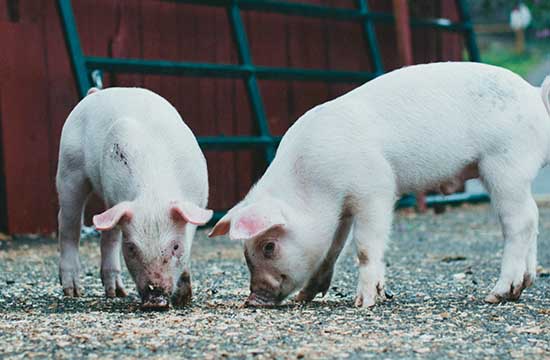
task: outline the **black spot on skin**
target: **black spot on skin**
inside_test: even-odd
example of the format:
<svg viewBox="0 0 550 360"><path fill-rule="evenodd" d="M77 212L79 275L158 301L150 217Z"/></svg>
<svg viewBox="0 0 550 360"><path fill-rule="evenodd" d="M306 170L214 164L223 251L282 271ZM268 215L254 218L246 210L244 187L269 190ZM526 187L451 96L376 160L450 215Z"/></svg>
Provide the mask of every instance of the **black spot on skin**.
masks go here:
<svg viewBox="0 0 550 360"><path fill-rule="evenodd" d="M117 143L116 143L113 145L112 156L115 160L119 161L125 165L126 166L128 166L128 159L126 155L119 144Z"/></svg>

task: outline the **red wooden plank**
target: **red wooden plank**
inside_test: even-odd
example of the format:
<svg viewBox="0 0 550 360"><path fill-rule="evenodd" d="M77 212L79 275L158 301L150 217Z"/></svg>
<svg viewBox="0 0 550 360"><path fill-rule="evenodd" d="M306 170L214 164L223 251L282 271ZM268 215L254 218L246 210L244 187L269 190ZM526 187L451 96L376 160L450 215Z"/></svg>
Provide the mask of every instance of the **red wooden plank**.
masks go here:
<svg viewBox="0 0 550 360"><path fill-rule="evenodd" d="M158 2L144 1L142 4L143 24L142 31L143 31L142 36L143 41L142 45L143 49L143 58L146 59L156 60L161 58L161 47L163 46L161 34L161 23L163 20L160 14L160 6ZM161 76L151 75L145 75L143 82L143 86L157 93L161 93Z"/></svg>
<svg viewBox="0 0 550 360"><path fill-rule="evenodd" d="M463 37L460 33L448 32L442 32L439 36L438 40L440 49L441 61L463 60L463 47L464 49ZM454 21L459 21L458 12L455 1L445 0L441 0L439 8L440 8L440 16L444 18L448 18Z"/></svg>
<svg viewBox="0 0 550 360"><path fill-rule="evenodd" d="M217 134L234 135L234 124L235 120L233 108L235 101L235 95L233 89L233 80L214 80L215 88L214 101L216 105L216 115L211 121L215 122ZM222 177L222 181L218 182L219 191L218 206L221 208L230 208L237 200L236 186L238 175L235 170L235 152L224 151L219 154L216 172L217 176ZM215 60L218 63L236 62L231 60L233 46L232 42L219 38L218 35L231 32L224 14L218 14L213 19L212 27L216 35Z"/></svg>
<svg viewBox="0 0 550 360"><path fill-rule="evenodd" d="M371 71L368 46L365 41L360 24L337 21L326 21L325 35L327 47L327 53L329 68L337 70L362 71ZM357 82L352 84L333 84L329 86L329 98L335 98L345 93L358 86ZM334 0L328 2L329 6L340 7L342 1ZM348 7L353 7L352 2L348 2Z"/></svg>
<svg viewBox="0 0 550 360"><path fill-rule="evenodd" d="M293 67L322 69L328 67L328 60L326 54L326 45L323 34L323 23L320 19L302 18L293 18L288 20L289 56L289 66ZM328 85L325 83L310 83L294 81L291 88L293 95L290 100L290 113L292 118L297 118L310 108L327 100L329 96L328 91ZM315 4L322 4L322 0L310 1Z"/></svg>
<svg viewBox="0 0 550 360"><path fill-rule="evenodd" d="M142 36L141 11L140 2L136 1L126 1L118 0L116 14L117 23L115 35L113 37L111 45L111 53L113 57L142 58ZM113 74L112 79L113 85L120 86L142 86L143 82L143 75L137 74ZM94 30L91 29L83 32L86 33Z"/></svg>
<svg viewBox="0 0 550 360"><path fill-rule="evenodd" d="M41 42L41 30L39 26L27 24L23 25L0 22L0 40L3 45L3 50L0 54L0 74L2 90L1 100L2 116L2 136L4 155L9 231L13 233L28 232L46 232L55 227L55 211L52 201L50 170L51 155L48 136L49 130L47 119L47 84L44 54ZM32 86L21 86L21 84L32 84Z"/></svg>
<svg viewBox="0 0 550 360"><path fill-rule="evenodd" d="M409 6L406 0L393 0L393 8L396 21L395 21L397 40L397 52L399 56L401 64L404 66L411 65L413 62L412 45L409 10Z"/></svg>
<svg viewBox="0 0 550 360"><path fill-rule="evenodd" d="M179 47L179 27L176 9L181 5L167 2L162 2L155 5L159 8L160 25L159 29L161 34L161 43L159 55L161 59L176 61L180 60ZM161 94L170 102L178 107L180 98L179 85L178 83L180 78L175 76L166 76L161 78Z"/></svg>
<svg viewBox="0 0 550 360"><path fill-rule="evenodd" d="M19 23L30 23L34 24L37 23L41 23L44 12L46 6L48 1L44 0L21 0L15 3L19 8Z"/></svg>
<svg viewBox="0 0 550 360"><path fill-rule="evenodd" d="M215 34L212 30L214 27L213 19L216 15L218 9L204 8L196 8L195 13L197 19L196 24L196 37L197 35L196 51L198 59L212 62L216 55L216 43ZM201 128L202 133L206 135L217 135L217 130L215 120L218 109L218 105L215 100L216 89L215 82L211 79L202 79L196 79L195 90L199 95L197 106L200 108L199 121L203 124ZM205 153L208 163L210 190L210 204L215 208L220 208L223 195L223 183L227 174L222 174L219 169L220 159L220 152L209 151Z"/></svg>
<svg viewBox="0 0 550 360"><path fill-rule="evenodd" d="M251 49L254 60L256 64L267 66L283 67L287 66L288 56L288 42L286 34L287 30L287 21L288 17L282 15L255 13L250 19L248 28L247 28L250 39ZM260 89L264 100L265 108L270 130L275 135L282 135L293 121L289 113L289 103L288 96L290 85L290 81L268 80L260 81Z"/></svg>
<svg viewBox="0 0 550 360"><path fill-rule="evenodd" d="M0 21L9 21L8 6L8 0L0 0Z"/></svg>

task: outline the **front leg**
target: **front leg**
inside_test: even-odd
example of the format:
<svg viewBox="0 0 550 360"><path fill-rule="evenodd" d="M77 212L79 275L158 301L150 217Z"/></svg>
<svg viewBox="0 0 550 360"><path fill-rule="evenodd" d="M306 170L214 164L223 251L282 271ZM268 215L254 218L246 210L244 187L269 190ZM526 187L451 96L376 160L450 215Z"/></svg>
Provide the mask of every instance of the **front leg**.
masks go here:
<svg viewBox="0 0 550 360"><path fill-rule="evenodd" d="M364 200L359 204L355 218L354 237L359 263L359 275L357 293L355 301L355 305L359 307L370 307L375 305L377 299L385 300L384 280L385 270L385 266L383 257L386 244L389 237L393 212L393 208L395 200L394 192L386 194L380 193L374 194L369 198Z"/></svg>
<svg viewBox="0 0 550 360"><path fill-rule="evenodd" d="M79 276L80 272L79 245L83 211L90 188L84 176L77 172L67 172L62 168L63 164L61 162L59 174L57 180L57 187L60 208L58 216L59 231L58 236L60 257L59 262L59 279L65 296L72 297L79 297L82 293Z"/></svg>
<svg viewBox="0 0 550 360"><path fill-rule="evenodd" d="M124 297L128 295L124 288L121 277L121 265L120 261L121 247L121 231L115 228L115 229L101 232L101 277L105 290L106 297L112 298L117 297Z"/></svg>
<svg viewBox="0 0 550 360"><path fill-rule="evenodd" d="M191 282L189 269L185 269L180 276L176 284L176 288L172 296L172 302L175 307L182 307L189 304L191 302L192 294Z"/></svg>
<svg viewBox="0 0 550 360"><path fill-rule="evenodd" d="M325 258L317 270L297 296L295 301L304 302L311 302L319 292L324 296L329 289L333 275L334 267L337 260L345 244L352 222L352 215L347 213L342 217L339 225L334 235L331 246Z"/></svg>

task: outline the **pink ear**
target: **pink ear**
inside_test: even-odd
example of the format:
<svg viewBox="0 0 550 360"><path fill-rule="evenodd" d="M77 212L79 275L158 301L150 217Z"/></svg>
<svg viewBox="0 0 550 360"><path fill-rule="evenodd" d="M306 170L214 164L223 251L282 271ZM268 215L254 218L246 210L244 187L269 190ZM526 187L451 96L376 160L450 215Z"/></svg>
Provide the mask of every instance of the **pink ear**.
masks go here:
<svg viewBox="0 0 550 360"><path fill-rule="evenodd" d="M93 87L89 89L87 93L87 95L90 95L99 91L101 90L97 89L99 88Z"/></svg>
<svg viewBox="0 0 550 360"><path fill-rule="evenodd" d="M231 223L230 213L227 213L226 215L219 220L211 231L208 235L208 237L213 237L227 234L229 231Z"/></svg>
<svg viewBox="0 0 550 360"><path fill-rule="evenodd" d="M178 218L195 225L204 225L211 219L213 215L213 211L208 209L203 209L190 202L184 201L180 201L178 202L173 202L170 209L171 213L174 218Z"/></svg>
<svg viewBox="0 0 550 360"><path fill-rule="evenodd" d="M104 212L93 217L93 223L98 230L110 230L116 226L123 219L127 221L132 219L133 214L129 202L121 202Z"/></svg>
<svg viewBox="0 0 550 360"><path fill-rule="evenodd" d="M258 204L254 204L240 211L231 224L229 232L230 239L237 240L249 239L258 236L275 227L283 227L285 224L285 220L281 212L276 208L269 206L262 206Z"/></svg>

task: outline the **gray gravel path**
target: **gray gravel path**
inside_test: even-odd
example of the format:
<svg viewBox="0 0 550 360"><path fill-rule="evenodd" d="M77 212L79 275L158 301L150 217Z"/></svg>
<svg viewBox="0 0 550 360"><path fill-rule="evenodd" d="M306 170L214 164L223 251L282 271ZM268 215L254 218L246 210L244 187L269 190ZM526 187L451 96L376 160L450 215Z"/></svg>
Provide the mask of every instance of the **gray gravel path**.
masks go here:
<svg viewBox="0 0 550 360"><path fill-rule="evenodd" d="M99 248L97 239L83 240L82 245L83 281L86 295L79 299L63 299L57 280L57 249L52 239L0 240L0 358L52 357L119 358L147 357L152 358L218 358L226 356L232 358L434 358L550 358L550 278L547 270L550 266L550 207L541 208L539 253L540 273L534 288L528 289L519 302L488 306L482 300L497 278L502 248L500 230L495 219L486 206L455 208L440 216L397 214L392 240L387 253L388 268L387 277L388 287L395 295L393 299L372 309L365 310L353 308L356 267L350 248L344 254L331 289L326 297L307 305L296 304L291 301L277 309L250 309L240 307L247 294L248 276L239 245L226 239L210 240L201 232L195 241L192 271L194 295L193 304L186 309L155 313L143 313L138 308L138 299L128 275L123 275L132 294L126 299L105 300L99 276Z"/></svg>

